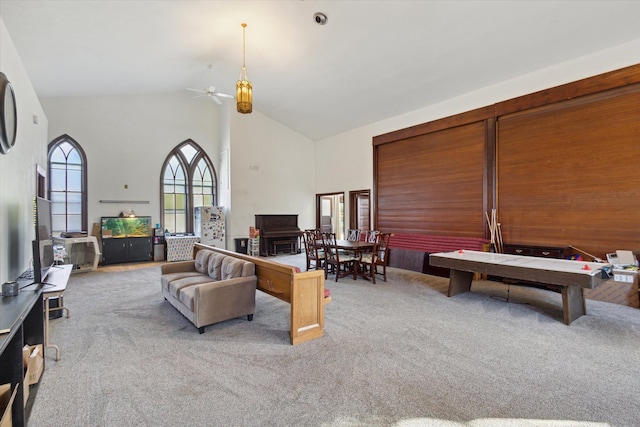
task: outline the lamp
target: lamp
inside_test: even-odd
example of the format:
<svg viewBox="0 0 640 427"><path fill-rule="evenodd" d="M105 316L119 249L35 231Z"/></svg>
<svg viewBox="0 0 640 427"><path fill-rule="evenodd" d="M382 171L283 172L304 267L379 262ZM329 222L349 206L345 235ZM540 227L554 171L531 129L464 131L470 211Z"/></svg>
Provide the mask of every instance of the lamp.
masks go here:
<svg viewBox="0 0 640 427"><path fill-rule="evenodd" d="M243 63L239 79L236 84L237 112L244 114L252 113L252 85L247 76L247 72L245 62L245 32L247 24L242 22L243 32Z"/></svg>

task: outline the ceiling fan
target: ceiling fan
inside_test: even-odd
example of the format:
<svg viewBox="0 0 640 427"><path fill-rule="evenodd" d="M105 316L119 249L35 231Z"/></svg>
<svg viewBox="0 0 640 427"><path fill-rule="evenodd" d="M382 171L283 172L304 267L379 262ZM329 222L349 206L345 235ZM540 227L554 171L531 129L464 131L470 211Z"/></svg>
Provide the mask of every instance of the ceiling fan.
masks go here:
<svg viewBox="0 0 640 427"><path fill-rule="evenodd" d="M200 95L195 96L194 99L200 97L207 96L219 105L223 104L220 98L226 98L233 99L234 97L230 95L218 92L216 92L216 86L211 85L205 90L201 90L197 89L187 88L187 90L200 93ZM211 72L212 64L208 64L209 74L209 79L211 79Z"/></svg>

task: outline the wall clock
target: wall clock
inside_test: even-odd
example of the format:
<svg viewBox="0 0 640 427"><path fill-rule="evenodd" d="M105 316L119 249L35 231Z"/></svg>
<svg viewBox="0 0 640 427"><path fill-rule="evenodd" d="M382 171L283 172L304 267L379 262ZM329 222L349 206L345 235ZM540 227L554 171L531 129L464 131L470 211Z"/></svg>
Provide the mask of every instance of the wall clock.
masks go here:
<svg viewBox="0 0 640 427"><path fill-rule="evenodd" d="M8 153L15 144L17 128L17 118L15 96L12 86L4 73L0 72L0 153L4 154Z"/></svg>

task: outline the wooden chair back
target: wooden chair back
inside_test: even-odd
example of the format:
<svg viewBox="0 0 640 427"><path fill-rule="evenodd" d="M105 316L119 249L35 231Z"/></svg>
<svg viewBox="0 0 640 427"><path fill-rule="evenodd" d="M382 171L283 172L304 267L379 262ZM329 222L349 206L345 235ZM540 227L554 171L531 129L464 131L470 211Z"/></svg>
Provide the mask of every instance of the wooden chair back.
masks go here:
<svg viewBox="0 0 640 427"><path fill-rule="evenodd" d="M347 240L352 241L359 241L360 239L360 230L356 229L349 229L348 232L347 236Z"/></svg>

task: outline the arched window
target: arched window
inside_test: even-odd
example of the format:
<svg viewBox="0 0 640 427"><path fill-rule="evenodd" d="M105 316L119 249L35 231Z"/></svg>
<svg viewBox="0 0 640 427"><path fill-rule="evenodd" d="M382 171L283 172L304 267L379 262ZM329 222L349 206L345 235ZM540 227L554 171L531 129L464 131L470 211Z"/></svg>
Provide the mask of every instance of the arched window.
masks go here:
<svg viewBox="0 0 640 427"><path fill-rule="evenodd" d="M191 140L186 140L173 149L166 159L161 172L161 214L163 228L175 233L193 232L193 217L194 207L201 206L215 206L217 202L217 179L215 171L211 162L204 150Z"/></svg>
<svg viewBox="0 0 640 427"><path fill-rule="evenodd" d="M79 144L72 138L65 134L53 140L48 146L48 174L49 178L48 195L52 203L52 224L53 232L82 231L87 231L87 162L85 153Z"/></svg>

